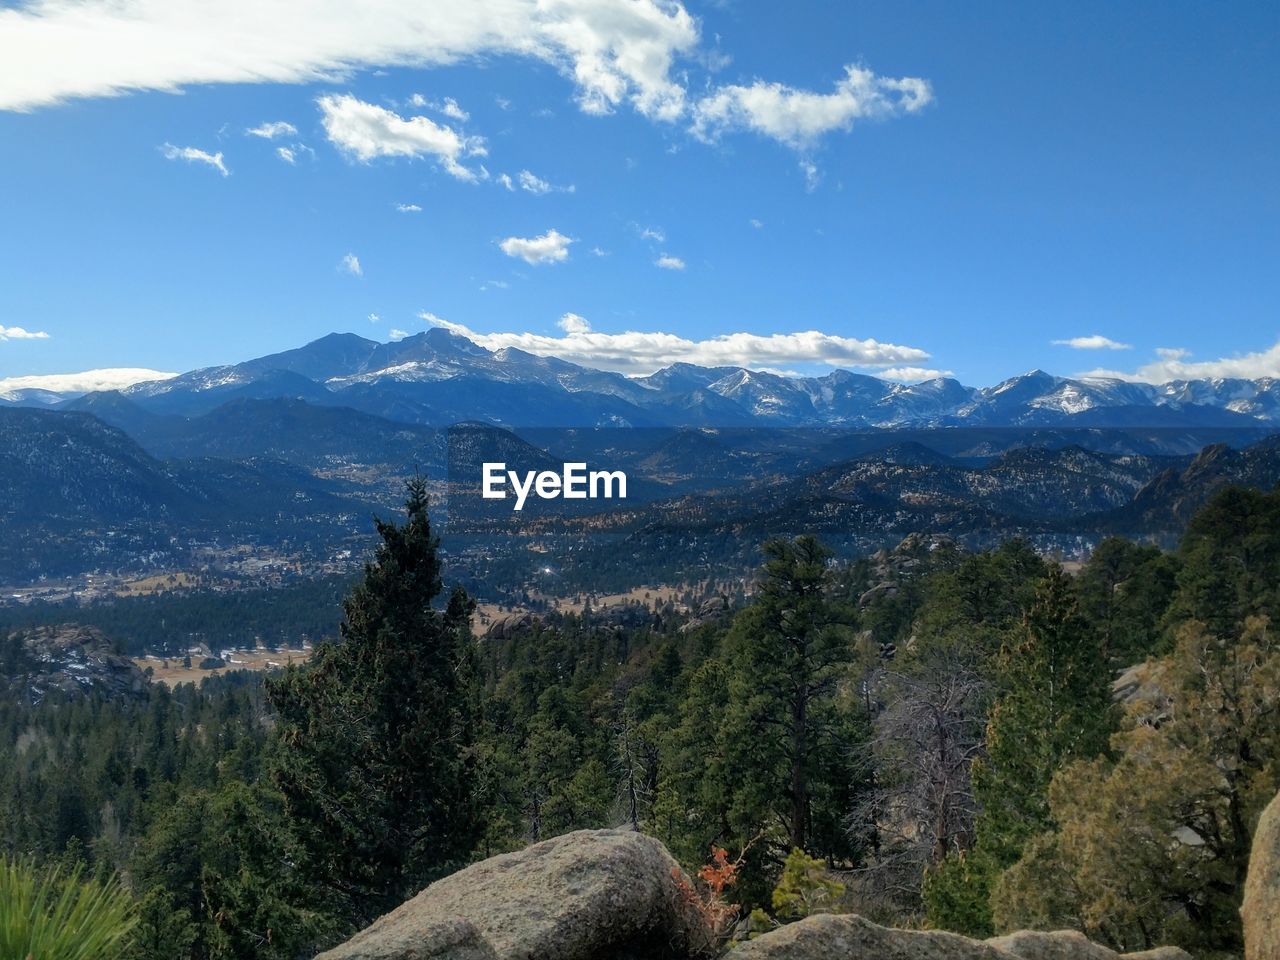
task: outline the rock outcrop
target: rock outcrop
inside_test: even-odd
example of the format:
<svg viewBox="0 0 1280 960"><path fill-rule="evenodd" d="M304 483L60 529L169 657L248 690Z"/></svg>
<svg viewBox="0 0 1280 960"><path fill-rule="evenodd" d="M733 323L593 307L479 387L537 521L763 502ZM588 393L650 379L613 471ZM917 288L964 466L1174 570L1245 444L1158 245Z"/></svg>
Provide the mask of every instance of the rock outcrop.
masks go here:
<svg viewBox="0 0 1280 960"><path fill-rule="evenodd" d="M943 932L902 930L881 927L855 915L817 915L782 927L737 947L732 952L733 960L1011 960L1011 956L995 947L957 935Z"/></svg>
<svg viewBox="0 0 1280 960"><path fill-rule="evenodd" d="M51 696L74 698L93 692L115 699L135 697L144 693L148 683L146 676L133 661L115 652L110 641L97 629L74 624L35 627L0 637L8 651L9 672L0 672L0 691L36 705Z"/></svg>
<svg viewBox="0 0 1280 960"><path fill-rule="evenodd" d="M1280 796L1276 796L1262 813L1254 837L1249 869L1241 912L1243 921L1245 945L1245 960L1278 960L1280 956Z"/></svg>
<svg viewBox="0 0 1280 960"><path fill-rule="evenodd" d="M491 858L435 883L343 945L321 955L317 960L598 960L680 960L704 954L707 946L702 922L676 888L677 865L659 841L627 830L579 831L534 845L522 851Z"/></svg>
<svg viewBox="0 0 1280 960"><path fill-rule="evenodd" d="M1191 960L1190 955L1177 947L1162 947L1138 953L1120 954L1106 947L1091 941L1080 932L1073 930L1061 930L1049 932L1022 931L988 940L988 944L1021 960L1117 960L1122 957L1126 960Z"/></svg>

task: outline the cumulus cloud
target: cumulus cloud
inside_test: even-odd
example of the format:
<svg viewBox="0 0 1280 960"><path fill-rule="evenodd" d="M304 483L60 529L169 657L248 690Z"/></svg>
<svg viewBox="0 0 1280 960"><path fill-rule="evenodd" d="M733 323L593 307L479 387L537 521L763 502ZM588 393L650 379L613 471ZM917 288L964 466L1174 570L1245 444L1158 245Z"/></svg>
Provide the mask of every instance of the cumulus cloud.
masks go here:
<svg viewBox="0 0 1280 960"><path fill-rule="evenodd" d="M422 211L422 206L412 203L398 203L395 205L397 211L401 213L418 213Z"/></svg>
<svg viewBox="0 0 1280 960"><path fill-rule="evenodd" d="M831 92L812 92L765 80L714 87L703 97L690 96L685 73L691 64L715 69L727 61L721 52L700 47L699 24L680 0L425 0L412 4L391 0L344 4L329 0L59 0L30 0L0 6L0 61L10 68L0 89L0 109L29 110L82 97L114 96L143 90L176 91L195 84L335 82L361 69L380 67L430 67L508 54L551 64L574 85L576 101L585 113L604 114L627 105L645 117L665 122L690 122L697 136L711 140L730 130L748 129L794 146L806 146L827 131L847 129L854 121L917 111L932 97L924 79L880 77L864 67L850 66ZM452 99L432 104L419 95L416 99L457 121L467 113Z"/></svg>
<svg viewBox="0 0 1280 960"><path fill-rule="evenodd" d="M590 325L588 321L579 315L570 312L564 314L557 324L566 334L584 334L590 332Z"/></svg>
<svg viewBox="0 0 1280 960"><path fill-rule="evenodd" d="M46 332L40 331L29 331L21 327L14 326L9 328L0 324L0 342L11 340L48 339L50 335Z"/></svg>
<svg viewBox="0 0 1280 960"><path fill-rule="evenodd" d="M688 362L708 366L731 365L762 369L784 369L802 364L880 368L897 379L923 379L939 372L912 366L930 358L925 350L867 339L856 339L812 331L763 336L749 333L733 333L696 341L671 333L630 331L612 334L593 331L585 319L575 314L567 314L559 320L562 336L515 332L482 334L436 316L423 314L421 319L463 335L489 349L518 348L537 355L554 356L595 368L613 370L635 376L645 375L674 362ZM905 375L913 371L922 375L917 378Z"/></svg>
<svg viewBox="0 0 1280 960"><path fill-rule="evenodd" d="M498 242L500 249L509 256L519 258L532 265L548 264L562 262L568 259L568 249L573 240L554 229L550 229L542 235L531 238L509 237Z"/></svg>
<svg viewBox="0 0 1280 960"><path fill-rule="evenodd" d="M684 261L680 258L669 254L664 253L654 261L656 266L663 269L681 271L685 269L686 265Z"/></svg>
<svg viewBox="0 0 1280 960"><path fill-rule="evenodd" d="M24 376L0 379L0 394L25 389L37 389L63 393L84 393L96 391L121 389L138 383L170 379L178 374L142 368L109 368L91 370L78 373Z"/></svg>
<svg viewBox="0 0 1280 960"><path fill-rule="evenodd" d="M349 253L345 254L339 264L339 269L355 276L362 276L363 272L361 263L358 257L353 253Z"/></svg>
<svg viewBox="0 0 1280 960"><path fill-rule="evenodd" d="M848 130L856 120L877 119L918 111L932 100L931 86L922 78L882 78L866 68L851 65L845 68L845 76L830 93L817 93L790 87L780 83L758 80L749 85L725 85L694 104L692 113L694 134L709 141L728 131L749 130L796 148L808 148L824 134L837 130Z"/></svg>
<svg viewBox="0 0 1280 960"><path fill-rule="evenodd" d="M321 96L317 102L321 110L323 126L330 141L341 150L361 162L367 163L379 157L433 158L448 172L459 179L473 181L479 178L479 174L459 163L462 158L487 155L481 138L465 136L424 116L402 117L389 109L365 102L348 94Z"/></svg>
<svg viewBox="0 0 1280 960"><path fill-rule="evenodd" d="M164 158L171 160L181 160L206 164L214 168L225 178L230 173L224 164L222 152L212 153L193 147L179 147L169 143L164 143L160 148Z"/></svg>
<svg viewBox="0 0 1280 960"><path fill-rule="evenodd" d="M269 140L280 137L289 136L295 136L298 132L296 127L292 124L284 121L276 121L262 123L257 127L246 129L245 134Z"/></svg>
<svg viewBox="0 0 1280 960"><path fill-rule="evenodd" d="M1280 341L1267 349L1235 356L1200 361L1192 360L1190 351L1179 348L1160 348L1156 350L1157 359L1130 372L1102 369L1089 371L1081 376L1114 378L1134 382L1160 384L1178 380L1190 380L1214 378L1234 378L1245 379L1280 378Z"/></svg>
<svg viewBox="0 0 1280 960"><path fill-rule="evenodd" d="M1132 345L1115 341L1107 337L1095 334L1096 335L1082 336L1066 339L1052 340L1051 344L1057 346L1064 346L1080 350L1125 350L1132 349Z"/></svg>
<svg viewBox="0 0 1280 960"><path fill-rule="evenodd" d="M410 335L407 331L396 328L391 328L388 334L390 340L395 341L402 340Z"/></svg>

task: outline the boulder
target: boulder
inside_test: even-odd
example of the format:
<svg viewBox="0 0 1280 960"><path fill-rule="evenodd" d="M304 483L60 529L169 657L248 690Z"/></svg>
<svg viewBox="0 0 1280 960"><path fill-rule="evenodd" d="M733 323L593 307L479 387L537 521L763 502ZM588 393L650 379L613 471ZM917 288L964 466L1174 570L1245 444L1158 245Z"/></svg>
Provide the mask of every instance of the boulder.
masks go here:
<svg viewBox="0 0 1280 960"><path fill-rule="evenodd" d="M988 940L987 943L1023 960L1114 960L1117 956L1115 951L1093 942L1076 930L1061 930L1051 932L1021 931Z"/></svg>
<svg viewBox="0 0 1280 960"><path fill-rule="evenodd" d="M816 915L777 929L733 948L733 960L1011 960L1011 955L991 945L946 932L904 930L885 928L854 915Z"/></svg>
<svg viewBox="0 0 1280 960"><path fill-rule="evenodd" d="M421 917L422 923L389 922L393 914L388 914L346 944L320 956L348 960L496 960L497 954L473 923L460 917Z"/></svg>
<svg viewBox="0 0 1280 960"><path fill-rule="evenodd" d="M680 869L659 841L627 830L579 831L533 845L523 851L490 858L435 883L342 945L321 955L317 960L416 960L433 956L453 960L673 960L700 956L708 946L705 925L676 887Z"/></svg>
<svg viewBox="0 0 1280 960"><path fill-rule="evenodd" d="M1139 953L1119 954L1109 948L1091 941L1083 934L1074 930L1062 930L1050 932L1021 931L988 940L988 944L1022 960L1117 960L1122 957L1126 960L1191 960L1190 955L1177 947L1161 947Z"/></svg>
<svg viewBox="0 0 1280 960"><path fill-rule="evenodd" d="M1280 796L1276 796L1263 812L1255 832L1241 911L1245 944L1245 960L1277 960L1280 956Z"/></svg>

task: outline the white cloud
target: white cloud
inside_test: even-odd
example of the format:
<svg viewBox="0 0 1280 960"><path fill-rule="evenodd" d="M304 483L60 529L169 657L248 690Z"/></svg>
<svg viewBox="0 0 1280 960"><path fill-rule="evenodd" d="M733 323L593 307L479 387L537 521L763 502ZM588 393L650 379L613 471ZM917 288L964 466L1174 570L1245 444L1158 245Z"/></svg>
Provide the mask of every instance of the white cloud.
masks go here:
<svg viewBox="0 0 1280 960"><path fill-rule="evenodd" d="M434 157L448 173L460 179L471 181L478 179L478 174L459 162L462 158L487 155L481 138L463 136L448 126L441 125L424 116L404 118L390 110L347 95L324 95L318 101L326 134L334 145L359 161L367 163L378 157Z"/></svg>
<svg viewBox="0 0 1280 960"><path fill-rule="evenodd" d="M296 135L298 131L296 127L290 123L283 121L276 121L262 123L257 127L246 129L245 134L270 140L279 137Z"/></svg>
<svg viewBox="0 0 1280 960"><path fill-rule="evenodd" d="M29 331L21 327L6 327L0 324L0 342L12 340L48 339L50 335L48 333L40 331Z"/></svg>
<svg viewBox="0 0 1280 960"><path fill-rule="evenodd" d="M395 206L397 211L401 213L418 213L422 211L422 207L419 205L411 203L407 204L403 203L397 203Z"/></svg>
<svg viewBox="0 0 1280 960"><path fill-rule="evenodd" d="M515 184L511 177L508 174L504 173L499 175L495 178L497 182L507 190L510 191L515 191Z"/></svg>
<svg viewBox="0 0 1280 960"><path fill-rule="evenodd" d="M758 229L762 229L764 225L762 221L756 218L750 218L749 223L753 228Z"/></svg>
<svg viewBox="0 0 1280 960"><path fill-rule="evenodd" d="M518 175L519 186L527 192L537 195L542 195L553 191L569 193L574 193L576 188L573 184L562 187L555 186L546 180L539 177L528 170L521 170Z"/></svg>
<svg viewBox="0 0 1280 960"><path fill-rule="evenodd" d="M229 172L224 164L222 151L211 154L203 150L192 147L179 147L166 142L160 149L165 158L171 160L182 160L207 164L220 172L223 177L229 176Z"/></svg>
<svg viewBox="0 0 1280 960"><path fill-rule="evenodd" d="M1123 350L1132 349L1132 345L1115 341L1104 336L1095 334L1096 335L1082 336L1066 339L1052 340L1051 344L1057 346L1064 346L1080 350Z"/></svg>
<svg viewBox="0 0 1280 960"><path fill-rule="evenodd" d="M369 322L375 324L380 322L381 318L379 314L375 313L369 313L368 318Z"/></svg>
<svg viewBox="0 0 1280 960"><path fill-rule="evenodd" d="M542 235L531 238L510 237L500 241L499 246L503 252L509 256L520 258L533 265L563 262L568 259L568 248L573 240L554 229L550 229Z"/></svg>
<svg viewBox="0 0 1280 960"><path fill-rule="evenodd" d="M363 271L361 263L358 257L353 253L348 252L343 257L339 264L340 269L352 275L359 276L363 276Z"/></svg>
<svg viewBox="0 0 1280 960"><path fill-rule="evenodd" d="M867 339L861 340L812 331L764 336L748 333L733 333L696 341L671 333L630 331L614 334L594 332L585 319L571 313L559 321L563 336L552 336L530 333L477 333L460 324L423 314L422 319L464 335L491 350L514 347L539 355L554 356L593 367L618 371L631 375L644 375L674 362L689 362L708 366L737 365L759 369L783 369L801 364L886 368L885 375L916 372L932 376L937 372L912 367L930 356L925 350ZM900 375L897 379L916 379Z"/></svg>
<svg viewBox="0 0 1280 960"><path fill-rule="evenodd" d="M688 65L718 68L728 55L700 47L699 24L680 0L425 0L369 0L358 5L319 0L22 0L0 6L0 62L8 67L0 93L0 110L30 110L79 98L122 95L143 90L176 92L198 83L336 83L363 69L398 67L426 68L505 55L531 58L553 66L574 85L576 101L584 112L603 115L627 104L645 117L665 122L690 121L696 135L710 140L729 130L749 129L794 146L806 146L828 131L846 129L856 120L913 112L932 99L928 83L920 78L885 78L853 65L832 92L817 93L763 80L714 88L699 99L686 88ZM466 115L454 101L446 100L435 108L456 120Z"/></svg>
<svg viewBox="0 0 1280 960"><path fill-rule="evenodd" d="M571 335L578 334L584 334L590 332L590 324L586 319L574 313L569 312L564 314L557 323L557 326L566 333Z"/></svg>
<svg viewBox="0 0 1280 960"><path fill-rule="evenodd" d="M276 149L277 156L283 161L291 165L296 165L296 155L293 148L282 146Z"/></svg>
<svg viewBox="0 0 1280 960"><path fill-rule="evenodd" d="M592 256L599 257L607 257L610 252L598 246L596 246L591 248L590 252Z"/></svg>
<svg viewBox="0 0 1280 960"><path fill-rule="evenodd" d="M178 374L141 368L109 368L91 370L78 373L24 376L0 379L0 393L24 389L39 389L62 393L84 393L102 390L121 389L138 383L170 379Z"/></svg>
<svg viewBox="0 0 1280 960"><path fill-rule="evenodd" d="M916 382L943 377L948 377L952 375L952 371L914 366L891 367L877 371L877 375L886 379L908 382Z"/></svg>
<svg viewBox="0 0 1280 960"><path fill-rule="evenodd" d="M438 108L443 114L461 122L466 122L469 118L469 114L459 106L456 100L452 98L446 97Z"/></svg>
<svg viewBox="0 0 1280 960"><path fill-rule="evenodd" d="M1160 348L1155 351L1158 359L1131 372L1097 369L1080 376L1109 377L1134 382L1161 384L1176 380L1189 380L1215 378L1259 379L1264 378L1280 378L1280 341L1267 349L1236 356L1200 361L1189 360L1190 352L1180 348Z"/></svg>
<svg viewBox="0 0 1280 960"><path fill-rule="evenodd" d="M809 148L823 135L836 130L848 130L856 120L883 118L918 111L933 99L928 81L917 78L883 78L862 67L850 65L845 68L846 74L830 93L818 93L794 88L780 83L758 80L749 85L729 85L721 87L695 104L692 111L694 134L702 139L713 140L728 130L749 130L798 149Z"/></svg>
<svg viewBox="0 0 1280 960"><path fill-rule="evenodd" d="M650 227L638 225L634 225L637 232L641 239L650 241L661 244L665 242L666 238L665 232L660 227Z"/></svg>
<svg viewBox="0 0 1280 960"><path fill-rule="evenodd" d="M681 271L685 269L686 265L681 258L664 253L654 261L656 266L663 269Z"/></svg>
<svg viewBox="0 0 1280 960"><path fill-rule="evenodd" d="M30 109L75 98L117 95L140 90L176 91L191 84L332 81L359 69L377 66L431 67L479 56L513 54L549 62L574 82L582 109L601 114L627 102L644 115L673 119L684 109L684 89L672 76L675 59L696 52L698 25L681 3L666 0L427 0L412 5L392 0L374 0L356 5L308 0L227 0L213 5L203 0L32 0L18 8L0 8L0 61L10 67L0 94L0 109Z"/></svg>
<svg viewBox="0 0 1280 960"><path fill-rule="evenodd" d="M401 340L409 336L409 332L396 328L392 328L388 334L390 340L394 341Z"/></svg>

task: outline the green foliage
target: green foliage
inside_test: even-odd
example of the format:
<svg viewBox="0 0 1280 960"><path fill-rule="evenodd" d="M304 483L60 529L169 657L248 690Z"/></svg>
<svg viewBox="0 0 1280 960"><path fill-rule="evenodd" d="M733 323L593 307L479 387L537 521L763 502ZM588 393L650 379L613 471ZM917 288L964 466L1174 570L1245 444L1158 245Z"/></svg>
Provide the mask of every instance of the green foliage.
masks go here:
<svg viewBox="0 0 1280 960"><path fill-rule="evenodd" d="M1003 692L989 711L986 757L974 766L974 788L982 809L977 825L977 846L1004 868L1017 860L1026 842L1051 824L1046 793L1053 775L1069 760L1094 757L1104 752L1116 718L1111 699L1110 672L1096 633L1080 613L1068 578L1056 567L1041 585L1025 621L1004 644L999 661Z"/></svg>
<svg viewBox="0 0 1280 960"><path fill-rule="evenodd" d="M931 867L925 872L922 889L925 922L929 927L947 930L984 940L994 934L990 897L1000 873L991 857L980 851L951 854L941 863Z"/></svg>
<svg viewBox="0 0 1280 960"><path fill-rule="evenodd" d="M1074 926L1126 952L1171 942L1198 953L1240 954L1241 945L1239 910L1254 826L1262 808L1280 786L1280 644L1263 619L1250 618L1238 640L1215 637L1196 621L1183 627L1175 653L1149 665L1153 684L1163 692L1155 700L1136 701L1115 744L1119 757L1113 762L1102 758L1069 766L1055 777L1048 797L1057 829L1042 836L1002 878L994 898L997 926L1007 929L1028 923Z"/></svg>
<svg viewBox="0 0 1280 960"><path fill-rule="evenodd" d="M124 956L130 932L135 922L133 901L114 879L104 883L84 877L83 869L77 868L64 875L59 870L41 871L28 861L5 858L0 861L0 956L17 960L115 960Z"/></svg>
<svg viewBox="0 0 1280 960"><path fill-rule="evenodd" d="M442 612L431 606L442 590L438 542L430 528L424 480L410 482L406 523L376 522L381 544L345 602L341 644L321 644L311 662L268 682L268 694L279 719L278 748L271 756L271 779L283 797L287 820L298 841L303 875L334 893L331 908L357 926L367 924L435 879L466 863L479 836L473 784L476 758L472 743L475 727L474 678L469 627L472 603L456 590Z"/></svg>
<svg viewBox="0 0 1280 960"><path fill-rule="evenodd" d="M780 879L772 892L771 901L774 912L777 917L790 920L798 920L816 913L824 912L844 895L847 886L831 877L826 864L822 859L809 857L801 849L793 849L784 863Z"/></svg>

